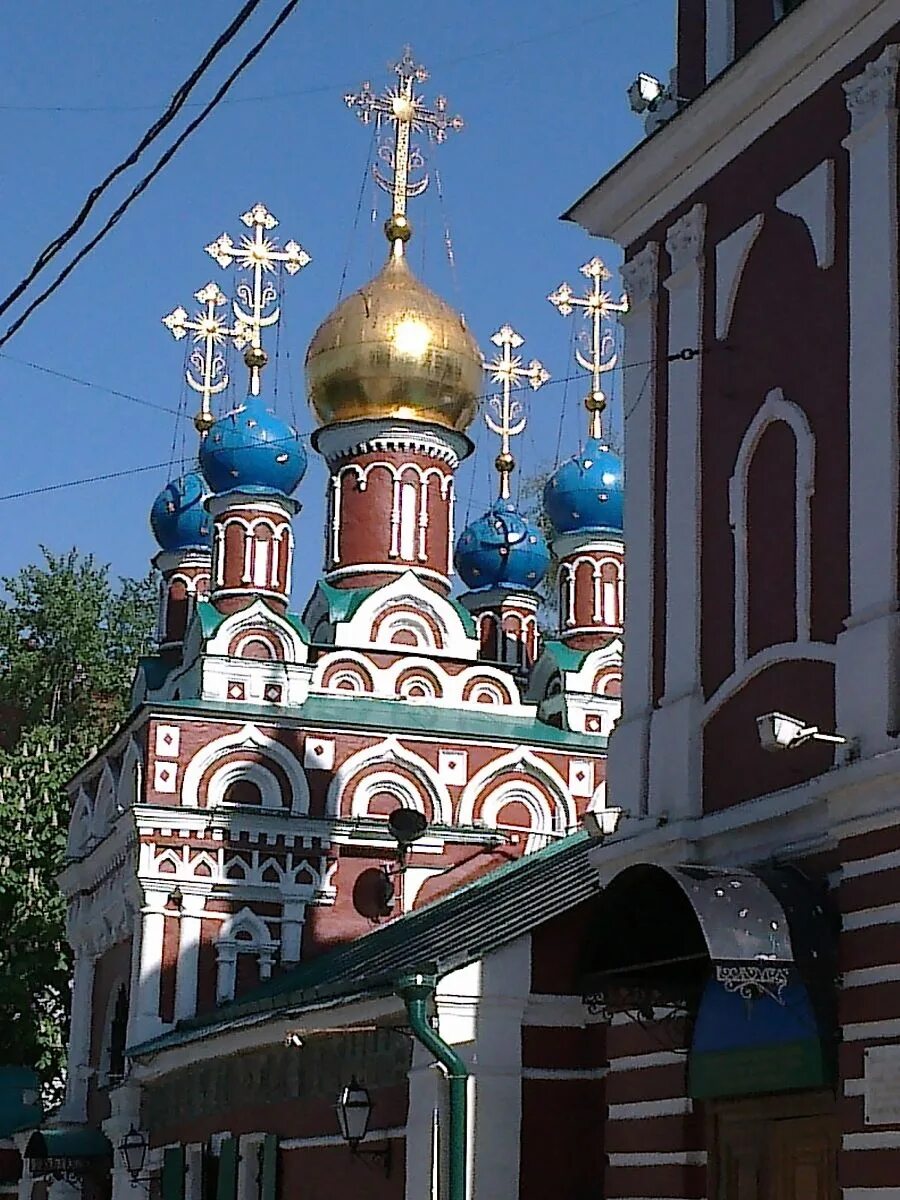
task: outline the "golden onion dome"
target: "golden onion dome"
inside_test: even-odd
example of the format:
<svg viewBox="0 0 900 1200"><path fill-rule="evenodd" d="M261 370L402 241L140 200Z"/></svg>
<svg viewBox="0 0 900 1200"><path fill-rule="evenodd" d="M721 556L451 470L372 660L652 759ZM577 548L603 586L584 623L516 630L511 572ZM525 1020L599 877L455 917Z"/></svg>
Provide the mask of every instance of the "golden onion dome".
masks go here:
<svg viewBox="0 0 900 1200"><path fill-rule="evenodd" d="M321 425L364 419L389 418L429 422L460 431L467 429L475 416L483 375L482 356L476 342L465 326L463 318L413 275L402 252L402 241L395 240L393 252L381 272L369 283L342 302L317 330L307 351L306 370L310 403Z"/></svg>

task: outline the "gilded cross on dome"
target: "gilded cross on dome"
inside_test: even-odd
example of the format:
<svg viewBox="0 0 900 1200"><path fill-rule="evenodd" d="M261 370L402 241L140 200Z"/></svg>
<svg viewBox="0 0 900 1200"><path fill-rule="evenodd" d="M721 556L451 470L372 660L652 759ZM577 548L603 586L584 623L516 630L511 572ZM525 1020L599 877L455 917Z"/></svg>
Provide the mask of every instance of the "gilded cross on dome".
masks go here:
<svg viewBox="0 0 900 1200"><path fill-rule="evenodd" d="M445 96L437 96L433 108L428 108L422 96L416 93L414 85L424 83L429 77L428 71L413 58L411 48L407 45L400 60L391 66L399 81L377 96L369 81L365 81L358 92L344 95L345 103L356 112L363 125L373 124L379 134L386 121L394 126L393 144L381 140L378 151L379 157L388 167L389 177L376 164L373 171L377 184L392 196L392 215L386 226L386 232L396 255L402 255L404 242L409 239L411 229L406 216L407 200L423 194L430 180L426 174L412 182L410 173L424 168L424 159L419 149L411 145L411 134L425 132L430 141L441 145L449 134L463 129L462 117L449 115Z"/></svg>
<svg viewBox="0 0 900 1200"><path fill-rule="evenodd" d="M240 268L250 273L249 279L240 280L236 289L237 297L232 303L235 320L249 329L249 344L244 357L250 372L250 393L255 396L260 395L260 374L268 359L262 345L262 329L276 325L280 317L277 286L271 280L281 268L293 276L311 261L310 256L297 241L289 240L281 249L270 233L278 224L277 219L260 203L241 216L241 221L251 231L251 235L242 234L238 244L225 232L205 249L223 269L237 263Z"/></svg>
<svg viewBox="0 0 900 1200"><path fill-rule="evenodd" d="M515 460L510 451L511 438L521 433L526 425L525 409L521 401L511 394L525 380L536 392L551 376L539 360L533 359L526 366L520 355L514 353L524 344L524 339L510 325L505 325L492 335L491 341L500 351L484 368L493 382L501 384L502 393L489 399L489 409L485 414L486 425L501 438L501 449L494 463L500 476L500 495L502 499L510 499L510 476L515 466Z"/></svg>
<svg viewBox="0 0 900 1200"><path fill-rule="evenodd" d="M590 357L586 356L576 349L575 356L578 364L592 375L592 390L584 400L591 418L590 436L598 440L602 435L602 414L606 406L606 398L601 386L602 375L615 368L618 357L614 350L614 338L611 332L603 329L604 322L614 313L628 312L628 299L624 293L618 302L602 287L612 276L600 258L595 257L579 269L591 282L590 291L578 298L569 284L564 282L547 298L564 317L570 315L576 307L584 310L584 316L591 321Z"/></svg>
<svg viewBox="0 0 900 1200"><path fill-rule="evenodd" d="M191 352L186 377L187 384L201 395L201 408L193 421L198 431L204 437L212 425L211 398L225 390L229 382L222 348L229 339L240 350L250 342L252 332L248 324L238 321L230 328L219 310L227 303L225 296L215 283L210 282L193 295L205 307L192 318L184 308L179 306L161 320L176 339L180 340L190 333L197 348Z"/></svg>

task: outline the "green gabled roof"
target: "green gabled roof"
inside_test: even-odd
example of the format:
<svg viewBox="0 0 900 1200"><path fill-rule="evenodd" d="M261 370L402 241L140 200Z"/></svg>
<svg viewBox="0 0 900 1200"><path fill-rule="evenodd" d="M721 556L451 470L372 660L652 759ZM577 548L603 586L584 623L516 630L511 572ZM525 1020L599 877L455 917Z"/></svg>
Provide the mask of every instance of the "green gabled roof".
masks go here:
<svg viewBox="0 0 900 1200"><path fill-rule="evenodd" d="M214 635L225 620L228 614L221 613L208 601L202 601L197 604L196 611L200 621L203 638L208 639ZM308 629L300 617L296 613L286 612L281 618L293 627L307 644L311 641Z"/></svg>
<svg viewBox="0 0 900 1200"><path fill-rule="evenodd" d="M335 587L323 580L318 580L317 589L325 599L328 607L329 620L336 623L350 620L356 612L363 601L379 589L378 587L349 588L345 589Z"/></svg>
<svg viewBox="0 0 900 1200"><path fill-rule="evenodd" d="M551 656L561 670L569 672L574 672L579 670L583 664L585 659L590 651L586 650L577 650L569 647L559 640L549 640L544 642L541 653Z"/></svg>
<svg viewBox="0 0 900 1200"><path fill-rule="evenodd" d="M474 619L471 614L457 598L450 596L448 601L455 609L458 613L468 636L473 638L477 636L477 629Z"/></svg>
<svg viewBox="0 0 900 1200"><path fill-rule="evenodd" d="M172 1032L128 1050L135 1058L223 1032L251 1020L267 1020L331 1001L344 1002L363 997L391 994L399 976L421 971L443 976L495 951L599 892L599 878L587 859L591 842L586 833L579 831L540 851L502 866L426 906L306 963L263 985L242 1000L183 1023Z"/></svg>
<svg viewBox="0 0 900 1200"><path fill-rule="evenodd" d="M139 658L137 672L142 675L148 690L153 691L160 689L174 666L174 662L165 660L159 655L151 655Z"/></svg>
<svg viewBox="0 0 900 1200"><path fill-rule="evenodd" d="M281 722L295 720L304 727L314 726L333 731L339 727L404 735L423 733L447 739L474 739L534 746L551 746L597 753L606 750L607 740L605 736L568 732L538 720L536 714L507 714L498 706L485 706L485 711L412 703L402 698L380 698L349 693L345 696L311 694L302 705L271 707L238 702L185 699L160 702L155 708L190 709L203 713Z"/></svg>

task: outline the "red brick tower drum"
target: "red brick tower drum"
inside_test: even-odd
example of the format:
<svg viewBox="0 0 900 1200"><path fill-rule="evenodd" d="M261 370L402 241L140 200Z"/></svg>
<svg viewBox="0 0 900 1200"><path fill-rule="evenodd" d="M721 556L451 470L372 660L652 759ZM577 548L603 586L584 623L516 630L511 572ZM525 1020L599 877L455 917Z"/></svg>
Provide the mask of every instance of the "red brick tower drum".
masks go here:
<svg viewBox="0 0 900 1200"><path fill-rule="evenodd" d="M410 570L436 591L448 593L453 541L454 471L473 448L464 431L474 418L482 377L481 354L462 317L413 276L402 253L410 225L392 220L386 229L392 248L387 264L375 279L344 301L318 328L306 356L310 403L321 426L312 442L325 459L330 471L325 557L326 580L346 589L379 585Z"/></svg>
<svg viewBox="0 0 900 1200"><path fill-rule="evenodd" d="M211 564L211 520L204 504L207 487L200 473L194 470L169 482L158 495L151 510L151 527L161 549L152 562L161 576L159 610L156 635L159 647L165 655L178 655L198 597L205 596L209 589Z"/></svg>

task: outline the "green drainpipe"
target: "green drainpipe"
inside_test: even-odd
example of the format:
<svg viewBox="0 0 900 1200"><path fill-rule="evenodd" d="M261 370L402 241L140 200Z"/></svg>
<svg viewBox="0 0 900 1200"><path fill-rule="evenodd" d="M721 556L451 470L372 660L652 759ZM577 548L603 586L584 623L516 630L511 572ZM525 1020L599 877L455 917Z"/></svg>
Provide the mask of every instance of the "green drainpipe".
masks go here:
<svg viewBox="0 0 900 1200"><path fill-rule="evenodd" d="M411 1030L416 1039L432 1054L445 1070L449 1087L448 1200L466 1200L467 1093L468 1071L462 1060L452 1047L439 1036L430 1023L427 1010L428 1002L435 992L436 980L433 976L411 975L398 980L397 993L404 1001Z"/></svg>

